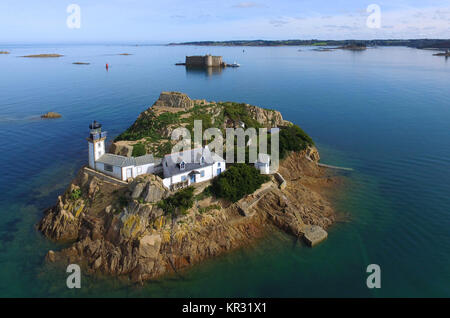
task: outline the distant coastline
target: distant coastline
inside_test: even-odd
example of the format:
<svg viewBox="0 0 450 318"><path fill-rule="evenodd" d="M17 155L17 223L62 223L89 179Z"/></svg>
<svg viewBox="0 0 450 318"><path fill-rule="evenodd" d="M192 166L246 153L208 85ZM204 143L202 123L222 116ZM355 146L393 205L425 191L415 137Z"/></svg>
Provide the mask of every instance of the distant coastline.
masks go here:
<svg viewBox="0 0 450 318"><path fill-rule="evenodd" d="M410 39L406 40L402 39L388 39L366 40L316 40L241 40L219 41L197 41L191 42L169 43L169 46L191 45L202 46L345 46L354 45L370 47L371 46L404 46L422 49L443 49L450 48L450 39Z"/></svg>

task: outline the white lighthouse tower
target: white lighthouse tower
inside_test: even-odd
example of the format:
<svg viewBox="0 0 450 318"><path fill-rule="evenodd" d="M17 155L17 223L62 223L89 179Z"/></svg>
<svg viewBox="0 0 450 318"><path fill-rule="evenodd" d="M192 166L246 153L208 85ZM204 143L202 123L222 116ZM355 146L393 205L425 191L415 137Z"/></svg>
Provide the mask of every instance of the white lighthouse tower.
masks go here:
<svg viewBox="0 0 450 318"><path fill-rule="evenodd" d="M96 121L92 121L94 122L89 125L90 130L90 134L88 138L87 138L89 150L89 167L95 170L95 163L101 156L105 154L105 143L107 132L102 132L101 129L102 125Z"/></svg>

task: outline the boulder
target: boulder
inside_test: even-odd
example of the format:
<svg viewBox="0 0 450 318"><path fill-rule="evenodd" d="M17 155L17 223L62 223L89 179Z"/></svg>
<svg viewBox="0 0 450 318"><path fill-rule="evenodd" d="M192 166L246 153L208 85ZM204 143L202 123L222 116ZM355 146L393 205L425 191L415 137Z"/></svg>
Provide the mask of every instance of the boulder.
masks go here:
<svg viewBox="0 0 450 318"><path fill-rule="evenodd" d="M109 152L113 154L129 157L131 157L133 149L133 146L128 144L127 143L123 141L118 141L120 142L116 142L112 143L109 149Z"/></svg>
<svg viewBox="0 0 450 318"><path fill-rule="evenodd" d="M161 236L157 234L153 234L151 235L146 235L140 239L139 244L139 256L145 258L149 258L156 259L158 255L160 249L161 243Z"/></svg>
<svg viewBox="0 0 450 318"><path fill-rule="evenodd" d="M141 182L137 183L136 184L132 192L132 196L131 194L132 199L136 199L140 197L146 186L146 184Z"/></svg>

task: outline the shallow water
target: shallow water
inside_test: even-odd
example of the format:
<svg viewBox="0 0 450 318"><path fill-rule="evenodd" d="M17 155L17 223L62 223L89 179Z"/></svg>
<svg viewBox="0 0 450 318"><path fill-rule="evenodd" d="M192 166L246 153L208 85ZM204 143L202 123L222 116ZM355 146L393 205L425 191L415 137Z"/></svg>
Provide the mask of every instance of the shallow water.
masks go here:
<svg viewBox="0 0 450 318"><path fill-rule="evenodd" d="M0 145L4 170L0 181L0 296L131 296L142 297L205 296L245 296L294 297L335 296L339 297L450 296L450 131L450 62L444 58L432 56L432 52L406 48L376 48L361 52L338 51L318 52L291 47L265 48L237 48L94 45L43 45L39 46L1 46L12 54L0 56L0 130L3 141ZM47 250L62 247L44 239L34 228L44 209L52 204L87 160L88 123L94 119L101 121L112 138L128 127L142 111L152 104L163 91L183 91L193 98L244 102L281 111L284 117L302 126L317 143L324 163L354 168L351 176L354 186L336 203L338 211L350 214L350 221L332 226L327 241L311 250L289 236L278 232L250 248L233 252L195 267L178 277L171 277L134 287L123 280L83 275L81 290L70 290L65 287L66 269L42 262ZM223 55L226 62L238 61L242 67L214 73L186 71L185 67L173 65L188 55L206 53ZM372 263L380 264L382 274L382 289L370 291L366 286L366 266ZM44 59L21 58L17 56L40 53L60 53L65 57ZM57 120L39 120L39 115L48 111L60 112L64 117ZM72 65L78 61L92 63L88 65ZM134 55L119 56L123 51Z"/></svg>

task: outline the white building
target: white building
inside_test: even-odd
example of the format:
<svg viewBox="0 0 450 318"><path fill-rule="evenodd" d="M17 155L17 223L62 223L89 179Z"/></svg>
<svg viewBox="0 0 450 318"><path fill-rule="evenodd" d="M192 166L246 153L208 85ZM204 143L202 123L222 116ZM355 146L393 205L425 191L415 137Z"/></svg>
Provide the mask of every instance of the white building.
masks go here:
<svg viewBox="0 0 450 318"><path fill-rule="evenodd" d="M102 132L101 129L102 125L95 121L89 125L90 130L90 134L88 138L89 156L89 167L93 169L121 180L125 181L130 178L134 178L141 174L154 173L156 167L160 164L160 160L154 158L151 154L138 157L127 157L113 154L105 153L105 141L107 136L107 132Z"/></svg>
<svg viewBox="0 0 450 318"><path fill-rule="evenodd" d="M271 160L270 155L262 153L260 153L259 152L257 161L254 164L255 168L259 170L261 174L270 174L270 162Z"/></svg>
<svg viewBox="0 0 450 318"><path fill-rule="evenodd" d="M217 176L226 170L225 160L209 150L207 146L203 148L197 148L181 152L166 155L162 161L162 166L164 178L162 183L168 188L174 190L188 186L192 184L209 180Z"/></svg>

